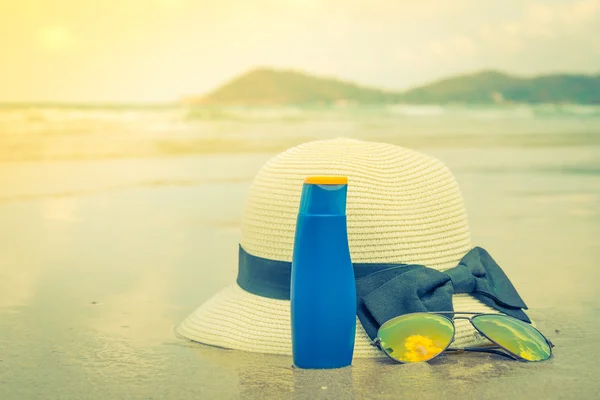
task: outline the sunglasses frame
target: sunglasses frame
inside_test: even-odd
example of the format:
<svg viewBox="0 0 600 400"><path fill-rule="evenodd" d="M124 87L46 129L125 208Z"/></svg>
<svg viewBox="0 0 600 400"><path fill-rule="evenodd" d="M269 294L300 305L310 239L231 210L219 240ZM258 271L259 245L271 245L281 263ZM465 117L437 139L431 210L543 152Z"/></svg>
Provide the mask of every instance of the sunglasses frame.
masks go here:
<svg viewBox="0 0 600 400"><path fill-rule="evenodd" d="M479 352L490 353L499 355L523 362L539 362L549 360L553 355L552 349L554 345L551 341L536 328L531 325L529 326L540 334L549 346L550 352L549 357L543 360L528 360L510 351L486 335L486 334L476 327L472 320L478 316L491 315L521 321L509 315L494 313L460 312L450 311L431 312L424 311L419 312L404 314L402 316L413 314L438 314L447 319L452 323L453 329L452 337L447 346L435 356L423 362L431 361L447 351L458 353L467 352ZM464 348L451 348L450 345L454 342L456 330L454 322L457 319L468 320L473 328L480 334L491 342L497 346L466 347ZM395 361L404 364L412 363L399 360L393 357L381 347L381 340L378 333L377 337L372 341L371 345L381 350L390 358ZM470 317L455 317L451 318L443 314L449 314L470 315Z"/></svg>

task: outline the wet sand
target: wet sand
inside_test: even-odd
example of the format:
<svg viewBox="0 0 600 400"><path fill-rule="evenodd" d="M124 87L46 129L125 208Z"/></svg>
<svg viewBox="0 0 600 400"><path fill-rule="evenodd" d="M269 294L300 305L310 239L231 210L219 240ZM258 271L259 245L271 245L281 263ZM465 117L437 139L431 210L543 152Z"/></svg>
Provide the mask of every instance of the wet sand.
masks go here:
<svg viewBox="0 0 600 400"><path fill-rule="evenodd" d="M596 398L600 385L596 377L600 304L597 294L600 275L600 146L528 147L418 148L445 161L455 174L466 201L473 242L489 250L519 290L539 328L555 343L555 357L547 362L526 364L487 354L455 354L425 364L399 365L385 359L372 360L356 359L352 367L330 371L304 371L291 368L291 358L218 349L178 339L172 327L222 287L235 280L238 232L244 196L254 174L272 153L206 155L193 157L4 163L0 164L0 399L233 399L400 398Z"/></svg>

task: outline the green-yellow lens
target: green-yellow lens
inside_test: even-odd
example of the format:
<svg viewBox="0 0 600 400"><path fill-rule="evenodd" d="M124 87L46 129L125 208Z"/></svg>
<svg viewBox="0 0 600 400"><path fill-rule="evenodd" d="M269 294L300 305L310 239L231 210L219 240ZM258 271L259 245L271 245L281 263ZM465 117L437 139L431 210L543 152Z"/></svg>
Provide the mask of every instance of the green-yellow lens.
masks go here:
<svg viewBox="0 0 600 400"><path fill-rule="evenodd" d="M548 359L551 354L551 350L550 346L544 337L537 330L527 323L517 319L500 315L481 315L473 318L472 321L474 326L490 339L514 354L528 361L540 361Z"/></svg>
<svg viewBox="0 0 600 400"><path fill-rule="evenodd" d="M454 326L450 320L438 314L418 313L414 313L397 317L390 320L383 324L380 328L378 334L380 341L381 348L394 359L404 362L418 362L430 360L445 350L453 339L454 331Z"/></svg>

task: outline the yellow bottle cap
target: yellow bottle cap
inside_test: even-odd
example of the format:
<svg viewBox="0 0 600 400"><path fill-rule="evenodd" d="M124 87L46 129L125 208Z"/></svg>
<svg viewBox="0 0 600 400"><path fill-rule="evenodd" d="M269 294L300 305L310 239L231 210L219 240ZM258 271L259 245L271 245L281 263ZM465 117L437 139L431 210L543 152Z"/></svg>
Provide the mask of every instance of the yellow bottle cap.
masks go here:
<svg viewBox="0 0 600 400"><path fill-rule="evenodd" d="M345 176L309 176L305 178L304 183L310 184L329 185L339 185L348 183L348 178Z"/></svg>

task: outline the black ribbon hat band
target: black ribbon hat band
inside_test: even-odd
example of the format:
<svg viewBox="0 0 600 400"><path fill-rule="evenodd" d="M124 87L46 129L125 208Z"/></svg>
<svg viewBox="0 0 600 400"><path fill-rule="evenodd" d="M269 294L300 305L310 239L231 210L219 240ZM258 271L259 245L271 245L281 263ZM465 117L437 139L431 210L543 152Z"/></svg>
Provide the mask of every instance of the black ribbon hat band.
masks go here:
<svg viewBox="0 0 600 400"><path fill-rule="evenodd" d="M523 310L528 308L506 275L485 249L475 246L460 261L457 266L443 272L421 265L360 263L353 263L356 281L357 297L357 313L360 321L371 339L376 337L379 326L389 319L411 312L434 311L453 311L452 295L459 293L468 293L483 303L499 311L529 323L531 322ZM239 265L237 283L242 289L262 297L285 300L290 300L291 262L266 259L249 254L240 245L239 250Z"/></svg>

